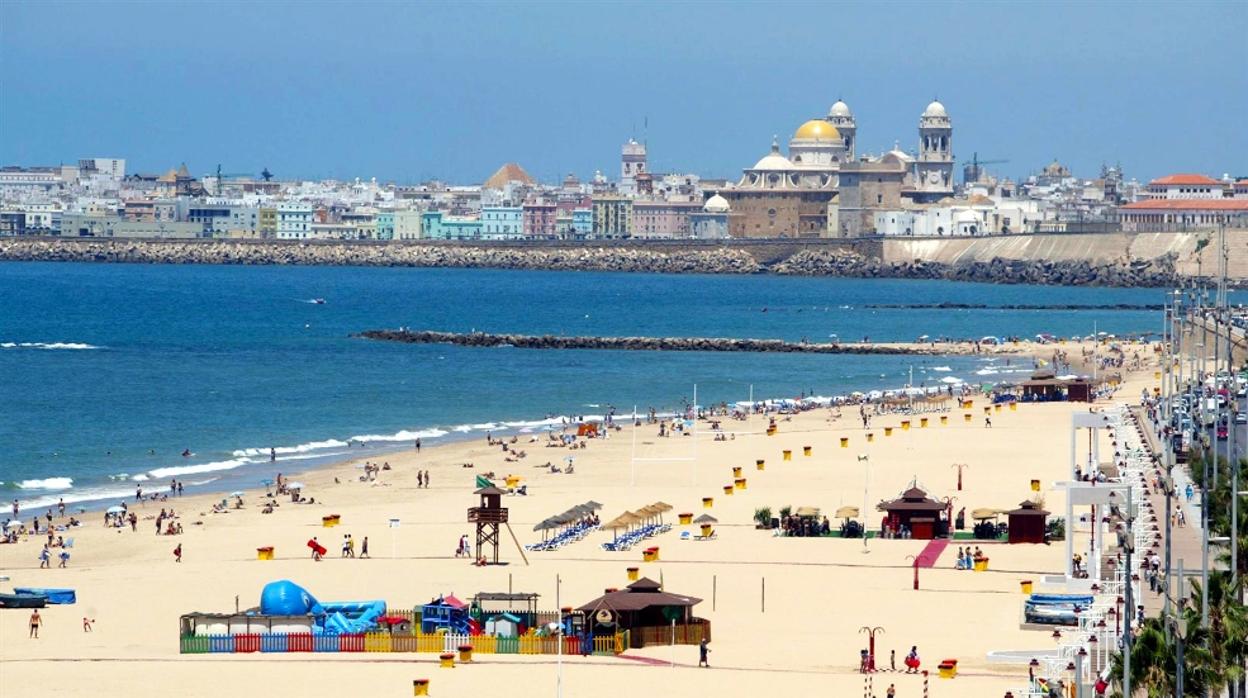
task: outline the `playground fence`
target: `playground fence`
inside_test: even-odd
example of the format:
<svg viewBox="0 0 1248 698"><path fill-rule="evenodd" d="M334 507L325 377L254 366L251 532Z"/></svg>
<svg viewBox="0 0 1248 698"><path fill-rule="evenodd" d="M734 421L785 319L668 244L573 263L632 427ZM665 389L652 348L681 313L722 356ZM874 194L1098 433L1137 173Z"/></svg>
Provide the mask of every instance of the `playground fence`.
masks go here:
<svg viewBox="0 0 1248 698"><path fill-rule="evenodd" d="M359 634L327 635L269 633L265 634L211 635L182 635L179 640L180 654L261 652L266 653L307 652L329 653L350 652L393 653L432 653L456 652L460 645L471 645L477 654L518 654L551 655L559 653L560 638L529 635L513 637L440 633L391 634L387 632L371 632ZM627 631L610 636L594 637L591 644L576 636L563 637L562 653L571 656L586 654L605 656L620 654L630 647L633 637L650 638L649 644L667 644L670 640L671 627L639 628L643 635L634 636ZM677 626L677 643L682 644L697 644L703 636L692 626Z"/></svg>
<svg viewBox="0 0 1248 698"><path fill-rule="evenodd" d="M659 626L644 626L631 629L630 647L639 648L654 645L666 645L670 644L693 645L699 644L704 638L710 641L710 623L706 622L692 622L694 623Z"/></svg>

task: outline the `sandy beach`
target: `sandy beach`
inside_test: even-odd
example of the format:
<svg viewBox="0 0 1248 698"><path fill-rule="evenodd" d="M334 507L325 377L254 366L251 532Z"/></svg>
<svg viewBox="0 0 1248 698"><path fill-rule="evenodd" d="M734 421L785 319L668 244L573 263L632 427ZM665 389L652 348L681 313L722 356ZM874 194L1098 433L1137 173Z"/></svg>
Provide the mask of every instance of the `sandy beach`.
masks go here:
<svg viewBox="0 0 1248 698"><path fill-rule="evenodd" d="M0 695L218 696L225 692L246 695L411 695L413 678L431 678L430 696L470 695L503 687L510 697L555 694L556 657L490 654L452 670L440 669L433 654L178 654L178 616L191 611L224 612L256 606L264 583L290 578L323 600L385 599L394 608L410 608L447 592L466 599L479 591L527 591L541 594L540 609L579 605L626 581L626 567L635 566L670 591L704 599L693 611L713 624L711 670L697 668L696 646L651 647L617 656L565 657L562 689L570 696L811 694L861 696L864 680L857 670L864 626L881 627L876 660L887 671L892 650L899 670L910 646L917 646L934 696L999 696L1025 682L1026 667L990 664L985 655L992 650L1050 649L1054 644L1046 632L1022 629L1020 581L1062 572L1063 546L978 543L991 562L987 573L954 570L955 540L913 590L909 556L918 555L927 541L870 539L811 538L777 538L752 522L756 507L816 506L829 516L840 506L867 506L867 526L879 527L876 505L917 483L938 499L955 496L954 508L1013 508L1033 495L1030 480L1039 479L1046 509L1059 516L1065 505L1051 485L1067 475L1070 414L1089 409L1084 403L1025 404L993 412L986 427L983 397L976 397L969 423L960 409L930 414L926 429L917 417L877 416L865 430L854 407L813 410L778 419L778 434L766 436L767 418L722 419L723 441L702 421L698 435L659 436L656 424L628 425L579 450L547 447L546 434L520 434L514 447L528 452L516 463L483 439L376 456L296 475L316 504L295 504L283 496L273 514L261 514L263 490L246 492L244 508L211 514L216 495L136 504L138 530L105 528L96 512L70 533L76 540L68 569L39 569L40 536L0 547L0 572L15 586L75 588L78 604L44 608L41 638L27 640L28 610L0 610ZM520 476L529 494L502 499L521 544L540 540L535 523L591 498L603 504L602 520L662 499L679 511L719 518L715 541L679 540L680 526L649 541L661 548L660 561L642 563L640 549L610 553L599 546L613 536L605 530L552 552L528 552L528 565L504 531L500 566L479 567L453 555L459 536L472 533L465 511L476 504L475 475ZM1146 364L1126 378L1111 402L1134 402L1153 382L1153 352L1139 348ZM922 696L922 677L884 671L872 677L876 695L895 683L898 696ZM154 518L162 507L174 507L185 532L177 536L156 536ZM371 559L340 559L339 542L349 532L359 544L367 535ZM945 657L959 660L957 679L936 679L934 666ZM311 560L305 542L316 535L330 550L323 562ZM360 482L363 461L390 464L374 481ZM734 467L742 467L748 488L724 495ZM576 473L552 473L543 465L572 455ZM341 515L339 528L321 528L322 515ZM261 546L276 547L273 561L256 560ZM417 472L428 470L432 487L417 488ZM954 463L966 464L960 492ZM93 633L82 632L83 616L94 620ZM1053 347L1025 348L1045 358ZM181 544L184 560L175 564L172 550ZM1063 346L1076 359L1079 345Z"/></svg>

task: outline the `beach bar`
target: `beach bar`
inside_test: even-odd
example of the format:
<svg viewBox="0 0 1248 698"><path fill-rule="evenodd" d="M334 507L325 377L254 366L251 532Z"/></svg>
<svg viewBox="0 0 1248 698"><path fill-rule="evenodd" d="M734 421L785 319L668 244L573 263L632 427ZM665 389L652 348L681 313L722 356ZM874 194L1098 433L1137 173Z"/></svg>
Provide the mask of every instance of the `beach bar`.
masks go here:
<svg viewBox="0 0 1248 698"><path fill-rule="evenodd" d="M941 513L946 510L947 505L928 496L924 490L913 485L894 500L879 503L877 510L886 512L885 528L896 535L903 527L909 530L911 538L928 540L947 535L947 522L942 520Z"/></svg>

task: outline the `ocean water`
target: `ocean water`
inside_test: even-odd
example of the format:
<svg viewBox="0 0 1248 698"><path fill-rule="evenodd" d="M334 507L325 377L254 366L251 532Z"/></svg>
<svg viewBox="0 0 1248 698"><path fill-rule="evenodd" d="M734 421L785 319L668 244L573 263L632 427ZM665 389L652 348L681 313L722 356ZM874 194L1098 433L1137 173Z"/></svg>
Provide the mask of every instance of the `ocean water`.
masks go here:
<svg viewBox="0 0 1248 698"><path fill-rule="evenodd" d="M0 269L0 493L34 508L58 501L98 506L132 494L137 481L159 490L173 477L199 489L230 489L351 455L455 438L480 438L486 430L540 429L550 416L679 408L697 386L699 404L760 398L830 395L903 386L913 368L915 383L939 384L942 379L997 380L1024 369L971 357L905 357L535 350L403 345L348 338L353 331L401 326L454 331L785 338L911 340L921 334L959 336L1156 332L1161 314L1141 311L874 310L862 306L892 303L1059 304L1161 303L1163 290L1004 286L928 281L384 268L176 266L4 263ZM271 446L278 452L278 463L268 463Z"/></svg>

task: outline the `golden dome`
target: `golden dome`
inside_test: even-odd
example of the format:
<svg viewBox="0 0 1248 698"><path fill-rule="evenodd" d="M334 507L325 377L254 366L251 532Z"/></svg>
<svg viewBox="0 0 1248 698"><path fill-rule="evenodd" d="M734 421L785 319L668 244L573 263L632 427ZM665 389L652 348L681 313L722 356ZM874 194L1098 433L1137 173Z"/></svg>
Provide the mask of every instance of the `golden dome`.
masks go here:
<svg viewBox="0 0 1248 698"><path fill-rule="evenodd" d="M827 140L839 140L841 137L836 128L826 121L821 119L813 119L802 124L794 134L794 139Z"/></svg>

